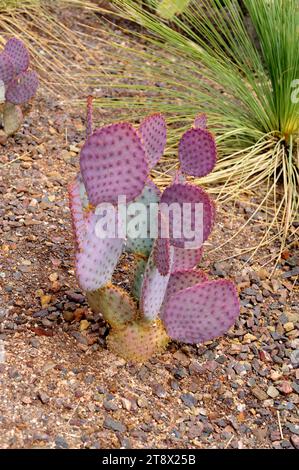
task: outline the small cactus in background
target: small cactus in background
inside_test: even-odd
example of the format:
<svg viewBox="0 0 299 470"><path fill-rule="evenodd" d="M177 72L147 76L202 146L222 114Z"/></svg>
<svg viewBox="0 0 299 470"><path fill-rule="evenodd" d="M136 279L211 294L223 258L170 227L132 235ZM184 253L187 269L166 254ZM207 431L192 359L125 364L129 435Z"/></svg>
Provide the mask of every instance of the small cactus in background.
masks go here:
<svg viewBox="0 0 299 470"><path fill-rule="evenodd" d="M3 51L0 54L0 124L3 129L2 133L3 141L9 136L15 133L20 127L23 121L22 105L26 104L36 93L38 85L38 78L36 72L29 70L30 59L28 50L21 40L16 38L12 38L7 41Z"/></svg>
<svg viewBox="0 0 299 470"><path fill-rule="evenodd" d="M108 349L128 360L142 362L165 348L171 339L188 343L197 343L210 340L226 332L234 323L239 313L239 302L236 288L230 280L209 280L205 272L196 268L202 256L203 244L211 233L215 220L215 203L201 187L186 182L185 175L204 176L212 170L216 162L216 147L214 137L207 129L206 115L197 115L193 127L181 137L178 153L180 168L171 185L161 192L150 178L149 173L162 157L166 143L166 125L163 115L157 114L147 117L136 131L130 123L119 123L92 130L92 100L89 96L88 103L86 141L80 153L80 173L69 187L70 206L77 247L76 256L76 273L79 285L86 293L90 308L96 313L101 313L111 328L107 340ZM192 227L196 226L200 236L193 247L184 231L178 236L174 235L178 221L170 210L167 222L161 206L174 204L183 210L185 202L190 204L188 219ZM117 265L127 252L135 261L130 292L111 282ZM135 226L146 225L143 234L136 237L132 207L144 209L143 219L139 219ZM159 205L154 235L149 231L147 223L151 216L151 204ZM97 224L103 225L103 216L107 227L113 226L115 234L98 237ZM120 197L126 197L126 220L122 216L118 203ZM195 204L200 204L202 215L199 226L195 222ZM179 221L185 223L184 214L181 210ZM167 236L163 236L163 228L167 225ZM104 204L105 212L97 210ZM133 231L128 228L133 222Z"/></svg>

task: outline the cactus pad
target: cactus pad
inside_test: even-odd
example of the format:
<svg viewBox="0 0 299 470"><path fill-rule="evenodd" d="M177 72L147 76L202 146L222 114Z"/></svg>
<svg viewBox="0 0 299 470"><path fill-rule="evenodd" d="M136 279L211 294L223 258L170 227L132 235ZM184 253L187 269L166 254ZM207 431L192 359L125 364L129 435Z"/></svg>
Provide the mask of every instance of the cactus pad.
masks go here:
<svg viewBox="0 0 299 470"><path fill-rule="evenodd" d="M148 169L146 155L141 141L133 127L127 123L119 123L106 126L96 130L88 139L81 150L80 161L81 171L90 202L95 206L102 202L118 203L118 195L123 195L127 197L127 202L131 201L141 193L148 175Z"/></svg>
<svg viewBox="0 0 299 470"><path fill-rule="evenodd" d="M196 232L191 240L185 237L183 232L180 237L174 237L174 227L177 227L176 219L170 209L169 214L169 225L170 241L173 246L181 248L199 248L203 242L207 239L212 229L214 209L213 203L208 194L201 188L197 186L189 184L175 183L168 187L167 187L161 197L161 203L165 203L169 206L172 204L179 204L181 211L181 216L180 220L181 224L181 230L182 232L187 220L183 216L183 203L190 203L191 207L190 215L191 221L188 217L188 225L193 230L195 229L196 215L197 209L202 209L202 224L201 219L199 216L199 224L198 232ZM198 208L197 204L201 205Z"/></svg>
<svg viewBox="0 0 299 470"><path fill-rule="evenodd" d="M182 137L179 143L179 158L181 165L181 170L185 173L197 177L201 177L205 176L212 171L216 163L217 154L215 140L211 133L205 129L198 128L194 128L187 131Z"/></svg>
<svg viewBox="0 0 299 470"><path fill-rule="evenodd" d="M148 162L150 169L154 167L159 161L163 154L166 143L166 123L164 117L159 113L148 116L148 117L143 120L139 127L138 132L139 136L140 136L147 154Z"/></svg>
<svg viewBox="0 0 299 470"><path fill-rule="evenodd" d="M137 264L135 269L133 282L131 291L134 298L139 302L141 294L141 291L144 274L147 262L143 259L140 259Z"/></svg>
<svg viewBox="0 0 299 470"><path fill-rule="evenodd" d="M16 74L26 71L29 66L30 59L28 50L22 41L16 38L12 38L7 41L5 46L4 51L10 58L14 66Z"/></svg>
<svg viewBox="0 0 299 470"><path fill-rule="evenodd" d="M0 81L3 81L4 84L6 84L12 80L15 74L15 70L12 62L8 54L4 52L3 51L0 55Z"/></svg>
<svg viewBox="0 0 299 470"><path fill-rule="evenodd" d="M4 106L3 117L3 119L4 131L7 136L11 135L18 131L23 121L23 116L21 108L10 103L6 102Z"/></svg>
<svg viewBox="0 0 299 470"><path fill-rule="evenodd" d="M76 254L76 270L78 281L82 289L89 291L98 289L106 285L111 278L122 251L124 240L120 238L99 238L96 233L96 225L99 219L98 215L89 212L86 219L86 233L80 247L80 251Z"/></svg>
<svg viewBox="0 0 299 470"><path fill-rule="evenodd" d="M141 296L140 303L140 307L144 317L148 320L154 320L158 315L164 299L170 274L170 269L167 275L163 276L160 273L154 262L153 256L151 255L148 261L145 271L143 279ZM172 263L173 253L173 249L171 246L170 253L170 267Z"/></svg>
<svg viewBox="0 0 299 470"><path fill-rule="evenodd" d="M233 282L226 280L218 280L214 281L207 281L179 291L169 297L164 309L163 319L168 335L173 339L187 343L201 343L219 336L226 332L234 323L239 313L239 304L237 292Z"/></svg>
<svg viewBox="0 0 299 470"><path fill-rule="evenodd" d="M202 257L203 251L203 247L190 249L174 247L174 258L172 268L172 272L183 270L191 269L195 267L200 261Z"/></svg>
<svg viewBox="0 0 299 470"><path fill-rule="evenodd" d="M168 283L163 306L162 307L160 313L160 318L163 319L164 313L164 308L167 304L168 299L174 294L179 291L185 289L194 285L199 284L208 280L208 276L204 271L200 270L181 270L183 271L178 271L172 274L171 275Z"/></svg>
<svg viewBox="0 0 299 470"><path fill-rule="evenodd" d="M138 237L134 238L127 234L126 251L135 253L140 254L148 257L152 249L154 239L151 238L150 227L150 205L154 203L158 203L160 199L160 191L156 185L151 181L153 180L148 179L143 190L141 194L130 203L128 204L127 209L129 213L127 219L127 223L133 220L134 214L130 216L130 206L133 210L133 204L138 203L142 204L146 208L147 216L144 221L147 225L146 234L146 238Z"/></svg>
<svg viewBox="0 0 299 470"><path fill-rule="evenodd" d="M14 104L22 104L30 100L35 94L37 90L38 86L38 78L36 72L31 71L24 72L10 82L8 87L6 91L6 100Z"/></svg>
<svg viewBox="0 0 299 470"><path fill-rule="evenodd" d="M207 125L207 118L206 114L202 113L202 114L197 115L194 121L194 127L197 128L202 129L206 129Z"/></svg>
<svg viewBox="0 0 299 470"><path fill-rule="evenodd" d="M155 243L153 250L153 256L154 262L159 272L162 276L166 276L170 271L170 243L168 238L158 238Z"/></svg>
<svg viewBox="0 0 299 470"><path fill-rule="evenodd" d="M69 186L68 190L69 196L69 201L71 213L74 232L78 246L81 247L84 239L87 227L86 226L86 221L88 205L89 205L87 196L81 175L79 174L75 179Z"/></svg>
<svg viewBox="0 0 299 470"><path fill-rule="evenodd" d="M173 273L171 276L168 283L166 297L168 298L172 295L179 291L203 282L208 281L208 276L204 271L200 270L184 270ZM167 298L165 301L167 302Z"/></svg>
<svg viewBox="0 0 299 470"><path fill-rule="evenodd" d="M121 328L129 322L135 320L137 317L137 308L135 303L131 297L121 288L111 284L109 284L103 288L92 292L87 292L87 299L92 309L95 313L101 313L106 321L114 328Z"/></svg>
<svg viewBox="0 0 299 470"><path fill-rule="evenodd" d="M107 338L108 349L127 360L137 362L144 362L154 355L164 350L167 345L169 340L164 327L160 321L150 323L143 320L139 320L129 324L122 329L116 329L112 328Z"/></svg>

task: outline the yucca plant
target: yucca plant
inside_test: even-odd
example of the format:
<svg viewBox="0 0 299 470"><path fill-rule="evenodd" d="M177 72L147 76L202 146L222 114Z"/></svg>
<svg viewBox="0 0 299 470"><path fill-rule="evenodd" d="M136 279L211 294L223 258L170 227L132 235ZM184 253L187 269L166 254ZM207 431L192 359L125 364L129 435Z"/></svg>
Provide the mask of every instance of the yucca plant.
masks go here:
<svg viewBox="0 0 299 470"><path fill-rule="evenodd" d="M119 14L142 26L136 31L127 31L129 39L125 44L116 39L114 45L117 50L117 63L114 70L118 78L110 84L106 82L102 84L119 89L119 98L96 100L101 107L117 108L139 118L145 109L149 112L161 111L166 115L171 126L169 152L163 175L166 183L177 160L170 158L179 134L190 125L193 116L203 109L208 115L211 126L216 133L220 159L214 172L200 179L200 184L210 184L210 191L218 193L218 200L229 200L235 198L245 191L253 194L262 188L264 192L261 203L255 208L255 213L264 209L267 220L264 238L261 243L268 239L273 228L283 247L292 224L296 225L298 214L298 188L299 182L298 153L299 106L297 93L299 74L298 21L298 2L294 0L243 0L200 0L185 2L181 14L173 15L171 21L163 19L159 12L164 1L142 2L127 0L113 0ZM108 41L112 48L114 39L112 33ZM218 184L223 185L220 194Z"/></svg>

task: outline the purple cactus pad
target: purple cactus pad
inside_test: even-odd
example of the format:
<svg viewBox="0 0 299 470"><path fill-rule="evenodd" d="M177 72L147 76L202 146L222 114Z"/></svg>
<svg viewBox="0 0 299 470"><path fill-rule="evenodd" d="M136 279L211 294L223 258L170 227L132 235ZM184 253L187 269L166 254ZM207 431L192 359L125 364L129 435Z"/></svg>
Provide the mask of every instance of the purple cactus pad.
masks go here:
<svg viewBox="0 0 299 470"><path fill-rule="evenodd" d="M233 325L239 314L240 309L237 291L235 286L230 280L217 280L215 281L207 281L179 291L169 297L164 309L163 319L168 335L175 340L193 344L201 343L222 335Z"/></svg>
<svg viewBox="0 0 299 470"><path fill-rule="evenodd" d="M28 71L23 73L22 73L16 78L11 81L6 91L6 100L14 104L21 104L25 103L31 99L35 94L37 90L38 86L38 77L35 71Z"/></svg>
<svg viewBox="0 0 299 470"><path fill-rule="evenodd" d="M138 133L143 143L147 156L150 169L154 167L158 162L163 155L166 142L167 133L166 124L165 120L162 114L158 113L147 117L143 120L138 129Z"/></svg>
<svg viewBox="0 0 299 470"><path fill-rule="evenodd" d="M140 139L133 127L128 123L117 123L97 129L88 139L81 150L80 161L81 171L89 199L92 205L96 206L102 202L118 203L118 195L125 195L128 203L142 193L148 174L148 170L146 154Z"/></svg>
<svg viewBox="0 0 299 470"><path fill-rule="evenodd" d="M16 74L18 74L27 70L29 66L30 58L29 53L24 43L20 40L14 37L8 40L5 46L4 51L7 55L8 54L14 66Z"/></svg>
<svg viewBox="0 0 299 470"><path fill-rule="evenodd" d="M205 176L212 171L216 163L217 153L215 140L211 133L204 129L194 128L187 131L182 137L179 143L179 158L181 165L181 170L185 173L197 177L201 177Z"/></svg>

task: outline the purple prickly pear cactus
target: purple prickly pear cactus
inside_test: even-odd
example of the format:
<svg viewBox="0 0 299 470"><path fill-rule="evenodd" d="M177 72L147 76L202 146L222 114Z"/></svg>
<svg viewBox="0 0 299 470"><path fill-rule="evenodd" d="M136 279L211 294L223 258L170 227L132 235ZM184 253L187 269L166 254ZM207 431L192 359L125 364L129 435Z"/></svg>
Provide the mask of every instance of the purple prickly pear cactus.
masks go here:
<svg viewBox="0 0 299 470"><path fill-rule="evenodd" d="M203 176L210 172L216 163L216 146L213 136L206 130L207 120L204 114L195 119L194 127L184 134L179 145L179 158L181 165L171 185L161 192L149 178L149 170L161 159L166 143L166 124L162 115L156 114L145 119L136 131L130 123L118 123L92 130L92 98L88 97L86 140L80 155L81 172L69 188L70 207L77 245L76 262L76 272L79 284L86 292L88 301L93 311L102 314L111 329L107 339L108 349L128 360L144 362L153 354L164 349L171 338L185 343L197 343L212 339L226 332L233 324L239 313L238 295L234 284L228 280L209 280L205 272L197 268L203 253L203 244L211 233L215 220L216 208L214 202L203 188L187 182L187 175ZM112 284L112 275L119 262L121 262L128 252L135 263L135 273L130 292ZM122 235L98 237L96 227L101 218L98 209L103 203L114 209L106 221L107 226L121 221ZM146 225L151 222L151 204L157 204L156 236ZM187 220L194 231L195 240L190 240L189 233L176 233L178 221L183 228ZM126 198L127 215L124 220L118 205L119 196ZM144 208L144 220L135 221L134 204L138 206L139 216ZM146 226L143 236L134 236L136 226ZM174 204L179 210L179 218L169 208ZM197 220L197 208L201 207L201 217ZM186 219L184 211L187 204L189 209ZM134 231L129 231L128 226L133 223Z"/></svg>
<svg viewBox="0 0 299 470"><path fill-rule="evenodd" d="M23 42L16 38L12 38L7 41L3 51L0 54L0 105L4 104L0 110L0 123L4 129L6 137L13 134L18 130L22 123L22 111L20 107L29 101L36 93L38 86L38 78L36 72L28 69L30 61L29 52Z"/></svg>

